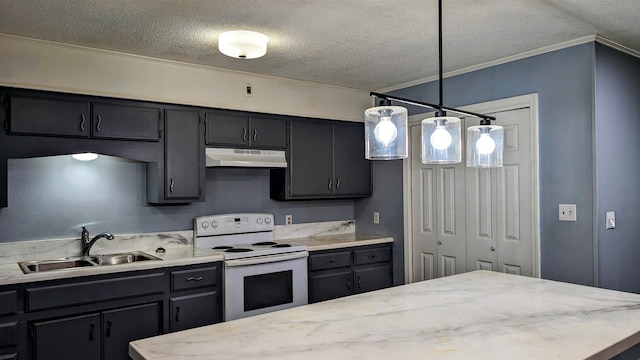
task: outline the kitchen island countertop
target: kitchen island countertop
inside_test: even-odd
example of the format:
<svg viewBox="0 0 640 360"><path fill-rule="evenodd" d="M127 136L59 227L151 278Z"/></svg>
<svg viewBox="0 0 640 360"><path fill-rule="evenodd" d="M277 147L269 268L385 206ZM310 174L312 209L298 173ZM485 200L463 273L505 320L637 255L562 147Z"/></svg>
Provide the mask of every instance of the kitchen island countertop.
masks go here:
<svg viewBox="0 0 640 360"><path fill-rule="evenodd" d="M486 271L477 271L371 292L140 340L130 343L130 355L134 360L231 359L427 359L594 359L609 358L640 341L640 295L552 281Z"/></svg>

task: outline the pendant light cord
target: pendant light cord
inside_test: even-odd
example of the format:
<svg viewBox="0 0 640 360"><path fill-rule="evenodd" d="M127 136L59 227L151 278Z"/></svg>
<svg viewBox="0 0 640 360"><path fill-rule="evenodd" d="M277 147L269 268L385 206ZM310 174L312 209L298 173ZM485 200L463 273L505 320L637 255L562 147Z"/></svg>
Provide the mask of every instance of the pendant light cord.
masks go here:
<svg viewBox="0 0 640 360"><path fill-rule="evenodd" d="M439 26L438 30L439 50L439 112L443 113L443 70L443 57L442 52L443 52L442 29L442 0L438 0L438 22Z"/></svg>

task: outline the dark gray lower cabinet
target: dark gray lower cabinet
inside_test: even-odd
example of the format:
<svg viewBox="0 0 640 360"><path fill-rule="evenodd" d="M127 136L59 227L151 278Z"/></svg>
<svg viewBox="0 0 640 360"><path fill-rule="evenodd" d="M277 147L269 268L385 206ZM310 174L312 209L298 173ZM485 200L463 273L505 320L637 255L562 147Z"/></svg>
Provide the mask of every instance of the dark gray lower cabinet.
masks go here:
<svg viewBox="0 0 640 360"><path fill-rule="evenodd" d="M128 358L128 348L129 342L136 340L161 334L161 325L160 308L158 303L153 303L128 308L106 311L102 313L103 344L104 352L103 360L119 360Z"/></svg>
<svg viewBox="0 0 640 360"><path fill-rule="evenodd" d="M319 251L310 253L308 264L309 274L309 302L312 303L380 289L392 286L392 267L391 244L380 244L340 249Z"/></svg>
<svg viewBox="0 0 640 360"><path fill-rule="evenodd" d="M39 360L48 359L96 359L113 360L128 359L128 342L160 334L160 309L157 303L137 306L66 318L37 322L33 325L35 353L35 358ZM101 348L105 350L101 358Z"/></svg>
<svg viewBox="0 0 640 360"><path fill-rule="evenodd" d="M220 322L220 307L218 301L218 295L216 291L204 293L171 298L171 331L178 331L190 328L202 326Z"/></svg>
<svg viewBox="0 0 640 360"><path fill-rule="evenodd" d="M97 313L86 315L40 322L34 323L35 355L35 359L40 360L45 360L49 359L53 360L64 359L68 360L95 359L100 359L101 340L100 337L100 315Z"/></svg>

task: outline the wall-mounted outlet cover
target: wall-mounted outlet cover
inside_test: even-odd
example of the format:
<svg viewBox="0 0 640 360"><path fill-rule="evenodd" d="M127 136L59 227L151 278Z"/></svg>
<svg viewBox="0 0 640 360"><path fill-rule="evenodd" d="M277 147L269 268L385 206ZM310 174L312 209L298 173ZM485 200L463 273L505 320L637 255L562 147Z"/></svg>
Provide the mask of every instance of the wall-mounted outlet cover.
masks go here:
<svg viewBox="0 0 640 360"><path fill-rule="evenodd" d="M292 223L292 215L286 215L285 218L285 224L287 225L291 225Z"/></svg>
<svg viewBox="0 0 640 360"><path fill-rule="evenodd" d="M576 205L574 204L559 204L559 221L577 221L576 209Z"/></svg>
<svg viewBox="0 0 640 360"><path fill-rule="evenodd" d="M247 82L245 89L245 96L247 97L251 97L253 94L253 88L252 84L248 83Z"/></svg>

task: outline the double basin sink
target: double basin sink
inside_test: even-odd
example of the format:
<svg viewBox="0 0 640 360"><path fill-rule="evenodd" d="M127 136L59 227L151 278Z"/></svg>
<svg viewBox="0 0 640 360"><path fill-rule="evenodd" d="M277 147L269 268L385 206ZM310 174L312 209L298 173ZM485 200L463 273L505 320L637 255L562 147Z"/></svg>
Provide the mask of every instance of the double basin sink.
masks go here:
<svg viewBox="0 0 640 360"><path fill-rule="evenodd" d="M71 257L60 259L47 260L27 261L18 263L20 267L25 274L66 269L70 269L100 266L105 266L123 264L128 264L143 261L161 260L160 258L138 251L133 252L86 256Z"/></svg>

